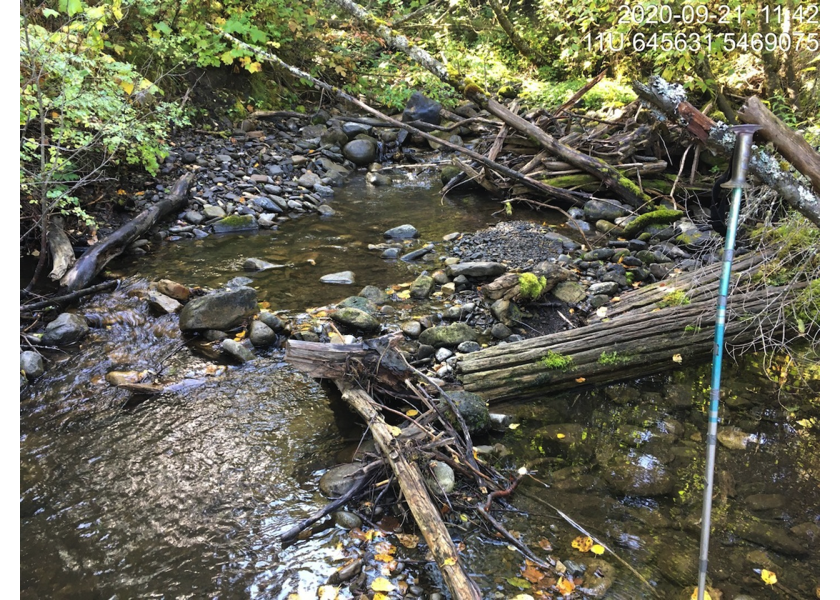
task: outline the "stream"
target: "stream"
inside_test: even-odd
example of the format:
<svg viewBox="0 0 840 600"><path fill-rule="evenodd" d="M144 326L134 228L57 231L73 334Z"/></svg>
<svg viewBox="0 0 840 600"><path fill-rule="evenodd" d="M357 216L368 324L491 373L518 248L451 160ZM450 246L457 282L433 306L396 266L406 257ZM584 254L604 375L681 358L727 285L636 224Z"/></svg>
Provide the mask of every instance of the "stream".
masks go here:
<svg viewBox="0 0 840 600"><path fill-rule="evenodd" d="M409 222L421 232L416 247L455 231L474 231L505 218L498 205L474 196L440 200L436 185L421 178L407 185L376 189L355 178L336 192L334 218L306 215L273 231L165 243L147 256L124 258L108 267L126 281L117 292L92 298L76 310L94 326L79 350L51 354L48 372L21 395L20 438L21 598L318 598L318 589L348 558L364 556L369 582L381 574L363 542L339 527L317 527L308 538L284 547L279 534L327 503L318 489L318 477L358 443L365 430L333 391L284 365L280 349L259 352L256 360L239 366L206 359L184 347L176 316L154 317L138 292L154 279L167 278L189 285L217 287L237 276L247 276L271 309L289 315L339 301L367 285L385 286L413 279L424 266L383 259L367 245L380 243L385 229ZM552 557L587 568L574 597L654 598L653 593L608 552L598 557L570 546L579 534L550 505L570 516L637 570L665 598L688 598L696 577L709 376L707 365L652 378L491 409L517 416L518 428L476 440L476 444L502 444L500 465L512 472L527 462L535 473L499 518L542 558ZM779 361L755 355L725 365L723 426L745 432L719 449L709 579L728 598L779 598L760 578L761 569L773 571L781 584L800 597L813 598L820 576L819 384L779 387ZM523 556L475 522L449 514L466 565L487 598L564 597L549 587L549 578L528 577ZM406 583L389 597L429 597L446 591L422 548L405 548L382 526L383 536L395 546L402 573L391 578ZM141 403L104 379L111 370L153 371L167 392ZM240 265L249 256L291 265L283 269L245 274ZM357 274L354 286L320 284L321 275L351 269ZM515 216L562 226L558 215L518 211ZM336 597L352 598L345 585Z"/></svg>

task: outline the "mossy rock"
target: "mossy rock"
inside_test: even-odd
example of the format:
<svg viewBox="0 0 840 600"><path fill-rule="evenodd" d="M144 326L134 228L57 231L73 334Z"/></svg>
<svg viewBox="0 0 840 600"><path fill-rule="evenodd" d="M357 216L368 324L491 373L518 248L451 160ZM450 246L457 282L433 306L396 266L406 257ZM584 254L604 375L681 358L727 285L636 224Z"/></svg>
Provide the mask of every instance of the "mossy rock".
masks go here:
<svg viewBox="0 0 840 600"><path fill-rule="evenodd" d="M490 415L487 404L483 398L477 394L465 391L448 392L448 394L463 418L470 432L480 432L484 431L489 427L490 421ZM459 424L450 410L446 410L445 414L448 421L457 428Z"/></svg>
<svg viewBox="0 0 840 600"><path fill-rule="evenodd" d="M215 233L225 233L258 230L259 226L254 215L230 215L217 222L213 226Z"/></svg>
<svg viewBox="0 0 840 600"><path fill-rule="evenodd" d="M643 231L648 227L652 225L669 225L677 221L685 215L682 211L667 209L658 209L645 214L641 215L626 225L624 233L626 237L633 237L639 232Z"/></svg>

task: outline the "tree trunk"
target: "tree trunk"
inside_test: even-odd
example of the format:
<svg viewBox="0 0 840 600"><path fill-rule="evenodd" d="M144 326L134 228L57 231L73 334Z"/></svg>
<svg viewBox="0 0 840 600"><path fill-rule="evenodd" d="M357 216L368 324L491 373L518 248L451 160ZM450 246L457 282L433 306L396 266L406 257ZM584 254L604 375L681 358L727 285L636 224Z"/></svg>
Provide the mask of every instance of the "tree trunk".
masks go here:
<svg viewBox="0 0 840 600"><path fill-rule="evenodd" d="M715 95L715 99L718 106L726 117L730 124L736 124L736 115L731 105L716 80L709 64L706 54L699 54L695 61L695 69L697 73L712 90Z"/></svg>
<svg viewBox="0 0 840 600"><path fill-rule="evenodd" d="M193 178L193 174L186 174L177 181L168 197L142 212L133 219L83 254L78 260L72 269L61 279L61 284L71 291L78 290L88 285L110 260L121 254L129 244L144 233L162 218L185 205L187 200L189 188Z"/></svg>
<svg viewBox="0 0 840 600"><path fill-rule="evenodd" d="M466 355L458 363L459 378L466 390L481 394L489 403L544 395L551 392L578 388L584 385L601 385L667 371L689 362L711 358L721 264L700 272L685 273L660 285L650 286L622 296L621 301L609 307L605 316L595 317L584 327L490 348ZM790 288L760 288L754 291L735 291L728 299L726 342L739 344L753 341L762 324L758 315L782 310ZM759 269L764 260L760 255L750 255L733 262L732 271L743 284Z"/></svg>
<svg viewBox="0 0 840 600"><path fill-rule="evenodd" d="M757 135L773 143L777 151L783 156L801 173L810 179L815 192L820 194L820 156L807 142L802 135L788 127L784 122L773 114L756 96L749 97L737 114L741 122L761 125L762 129Z"/></svg>
<svg viewBox="0 0 840 600"><path fill-rule="evenodd" d="M640 97L664 112L667 117L687 130L716 151L728 155L734 150L734 137L727 126L717 123L706 116L685 100L685 92L681 86L670 84L659 76L652 76L648 86L636 81L633 86ZM799 212L818 227L820 226L820 200L816 195L782 171L777 161L764 150L753 153L750 161L749 172L757 177L765 184L775 189L789 206Z"/></svg>
<svg viewBox="0 0 840 600"><path fill-rule="evenodd" d="M49 223L47 234L47 238L52 257L53 268L48 277L54 281L60 280L75 262L75 255L70 241L64 230L64 226L63 219L57 216L53 216Z"/></svg>
<svg viewBox="0 0 840 600"><path fill-rule="evenodd" d="M518 33L514 25L507 16L499 0L489 0L489 4L495 15L500 25L507 35L512 44L521 55L529 59L536 64L539 65L543 63L539 56Z"/></svg>

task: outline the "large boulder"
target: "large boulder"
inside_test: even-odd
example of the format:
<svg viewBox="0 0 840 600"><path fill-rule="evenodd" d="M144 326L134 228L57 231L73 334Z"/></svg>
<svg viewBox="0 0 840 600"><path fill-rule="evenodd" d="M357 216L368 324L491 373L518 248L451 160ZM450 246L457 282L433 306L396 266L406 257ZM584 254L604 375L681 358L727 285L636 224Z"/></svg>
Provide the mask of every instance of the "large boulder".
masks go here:
<svg viewBox="0 0 840 600"><path fill-rule="evenodd" d="M431 327L423 331L420 335L419 340L421 344L429 345L436 348L445 347L456 347L464 341L477 341L478 337L476 330L464 323L455 323L451 325Z"/></svg>
<svg viewBox="0 0 840 600"><path fill-rule="evenodd" d="M380 325L377 319L360 309L349 307L343 307L336 310L331 316L333 320L343 325L357 329L366 332L375 332L379 330Z"/></svg>
<svg viewBox="0 0 840 600"><path fill-rule="evenodd" d="M373 163L376 159L377 151L377 147L376 143L368 139L361 138L357 138L344 145L342 152L344 156L358 166L365 166Z"/></svg>
<svg viewBox="0 0 840 600"><path fill-rule="evenodd" d="M587 219L591 221L597 221L602 219L611 221L628 215L629 211L623 207L617 202L613 200L596 199L587 201L584 206L584 214Z"/></svg>
<svg viewBox="0 0 840 600"><path fill-rule="evenodd" d="M419 121L435 125L439 125L441 121L441 104L426 97L419 92L414 92L408 101L403 112L402 118L403 122Z"/></svg>
<svg viewBox="0 0 840 600"><path fill-rule="evenodd" d="M59 317L47 325L41 341L46 345L62 346L74 343L80 340L87 335L89 328L84 318L78 315L70 313L62 313Z"/></svg>
<svg viewBox="0 0 840 600"><path fill-rule="evenodd" d="M248 287L239 287L233 290L217 292L193 299L185 305L180 314L179 321L179 326L182 331L227 330L258 313L257 298L257 293L255 289Z"/></svg>
<svg viewBox="0 0 840 600"><path fill-rule="evenodd" d="M487 404L483 398L477 394L465 391L456 391L447 393L453 402L464 420L470 432L478 433L487 430L490 424L490 415ZM457 421L448 409L445 414L448 421L457 428Z"/></svg>
<svg viewBox="0 0 840 600"><path fill-rule="evenodd" d="M409 224L405 224L389 229L383 235L388 238L399 239L406 239L413 238L418 236L418 232L416 228Z"/></svg>

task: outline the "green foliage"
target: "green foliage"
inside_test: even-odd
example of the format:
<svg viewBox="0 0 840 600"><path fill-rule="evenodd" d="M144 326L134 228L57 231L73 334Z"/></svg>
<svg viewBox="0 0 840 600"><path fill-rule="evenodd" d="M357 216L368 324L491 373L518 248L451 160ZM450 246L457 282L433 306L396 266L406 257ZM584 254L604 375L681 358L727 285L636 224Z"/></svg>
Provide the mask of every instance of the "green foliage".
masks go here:
<svg viewBox="0 0 840 600"><path fill-rule="evenodd" d="M650 225L659 224L670 224L681 218L685 214L681 211L668 209L658 209L639 216L634 219L625 226L625 235L629 236L633 236L642 231Z"/></svg>
<svg viewBox="0 0 840 600"><path fill-rule="evenodd" d="M567 371L573 368L574 361L573 357L566 355L561 355L549 350L539 361L541 365L547 368L563 371Z"/></svg>
<svg viewBox="0 0 840 600"><path fill-rule="evenodd" d="M625 364L630 361L632 357L628 354L620 353L616 351L610 352L603 351L598 360L598 365L609 366L613 366Z"/></svg>
<svg viewBox="0 0 840 600"><path fill-rule="evenodd" d="M671 307L690 304L690 299L684 291L680 290L675 290L666 294L661 301L656 304L661 308Z"/></svg>
<svg viewBox="0 0 840 600"><path fill-rule="evenodd" d="M519 275L520 294L522 298L529 300L535 300L542 294L545 289L547 282L546 278L544 276L538 277L532 273L528 272Z"/></svg>
<svg viewBox="0 0 840 600"><path fill-rule="evenodd" d="M687 333L696 333L701 331L701 327L700 326L692 325L687 325L683 330Z"/></svg>
<svg viewBox="0 0 840 600"><path fill-rule="evenodd" d="M20 164L21 196L44 215L57 211L64 214L73 213L91 226L92 221L80 205L77 193L80 188L104 177L103 169L117 163L138 164L154 175L168 152L164 142L170 126L185 123L178 105L159 100L160 89L140 74L131 64L116 60L105 51L106 39L103 30L122 18L121 3L115 0L110 5L88 6L79 0L67 0L59 3L60 12L46 9L39 18L50 28L30 22L29 15L21 15L20 127L21 131Z"/></svg>

